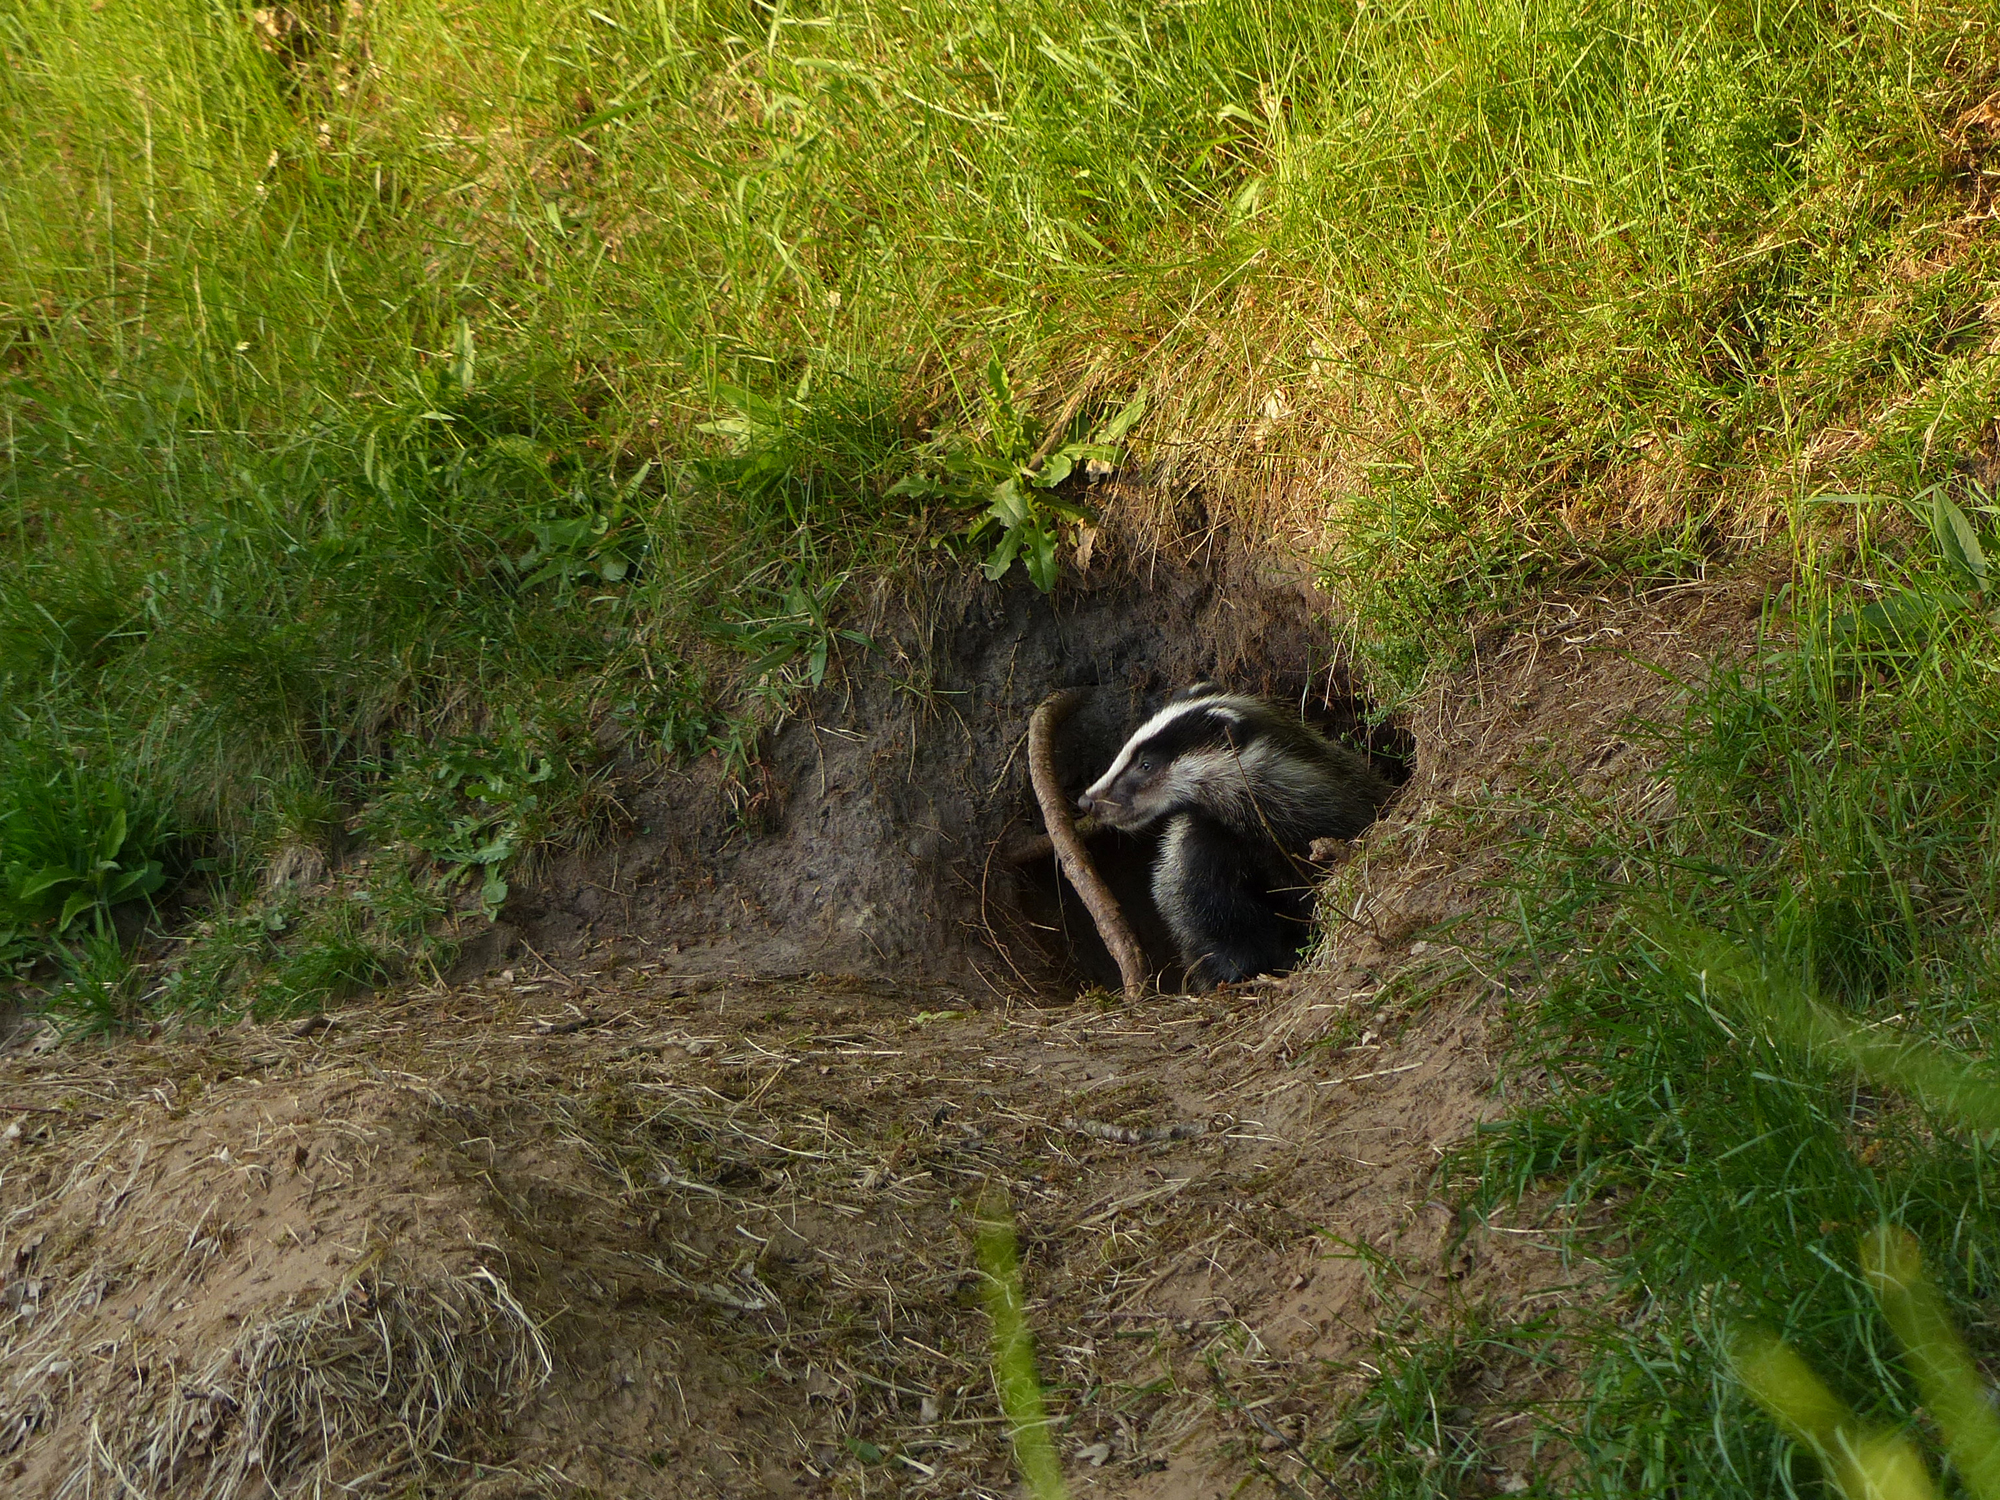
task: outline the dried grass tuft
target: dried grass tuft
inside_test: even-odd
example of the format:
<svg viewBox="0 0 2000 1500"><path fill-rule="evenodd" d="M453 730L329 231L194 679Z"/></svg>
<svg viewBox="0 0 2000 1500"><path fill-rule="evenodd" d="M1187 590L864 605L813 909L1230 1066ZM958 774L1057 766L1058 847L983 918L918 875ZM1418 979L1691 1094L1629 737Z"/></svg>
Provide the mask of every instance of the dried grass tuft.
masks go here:
<svg viewBox="0 0 2000 1500"><path fill-rule="evenodd" d="M554 1367L543 1335L500 1276L486 1267L441 1279L406 1275L379 1249L316 1303L247 1330L195 1379L152 1382L152 1398L129 1412L111 1435L98 1420L58 1495L175 1493L215 1500L275 1492L312 1494L434 1473L461 1460L460 1441L505 1416L548 1380Z"/></svg>

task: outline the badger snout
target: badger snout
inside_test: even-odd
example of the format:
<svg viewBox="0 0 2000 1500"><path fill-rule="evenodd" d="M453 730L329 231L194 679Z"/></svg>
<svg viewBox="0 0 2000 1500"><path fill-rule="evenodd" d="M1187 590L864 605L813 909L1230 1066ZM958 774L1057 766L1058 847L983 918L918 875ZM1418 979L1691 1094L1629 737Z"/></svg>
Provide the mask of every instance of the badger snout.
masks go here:
<svg viewBox="0 0 2000 1500"><path fill-rule="evenodd" d="M1121 805L1119 799L1113 795L1111 787L1103 780L1082 792L1075 805L1079 814L1094 815L1101 821L1114 819Z"/></svg>
<svg viewBox="0 0 2000 1500"><path fill-rule="evenodd" d="M1094 795L1088 794L1079 802L1079 809L1093 818L1098 826L1123 830L1130 826L1130 809L1129 804L1107 793L1098 793Z"/></svg>

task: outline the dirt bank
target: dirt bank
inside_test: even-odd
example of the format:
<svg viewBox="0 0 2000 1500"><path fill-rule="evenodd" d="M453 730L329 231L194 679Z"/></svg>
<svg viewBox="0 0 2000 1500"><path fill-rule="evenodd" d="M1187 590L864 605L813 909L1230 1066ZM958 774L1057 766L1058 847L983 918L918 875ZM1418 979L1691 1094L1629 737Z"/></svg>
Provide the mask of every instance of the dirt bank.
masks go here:
<svg viewBox="0 0 2000 1500"><path fill-rule="evenodd" d="M346 1008L319 1026L242 1027L62 1049L31 1042L0 1063L0 1473L12 1495L305 1493L322 1476L367 1494L1012 1495L971 1254L969 1204L1003 1189L1013 1200L1057 1439L1076 1494L1209 1500L1254 1479L1291 1495L1349 1482L1357 1393L1434 1329L1540 1327L1547 1336L1456 1359L1430 1451L1464 1471L1468 1492L1515 1490L1537 1463L1528 1408L1563 1382L1562 1308L1600 1294L1573 1228L1526 1208L1506 1224L1458 1217L1438 1164L1502 1103L1494 1089L1509 978L1470 968L1453 924L1477 915L1533 797L1587 794L1663 811L1667 798L1625 725L1671 705L1672 683L1736 647L1762 588L1747 580L1551 608L1482 644L1477 662L1412 714L1416 775L1330 885L1327 949L1307 972L1247 992L1110 1005L1061 995L1058 948L1030 987L964 940L977 894L952 885L1014 809L898 802L888 756L950 755L972 791L1012 758L1004 734L852 740L800 719L773 754L789 790L769 830L783 856L739 832L642 833L611 892L512 914L487 973ZM933 664L991 685L1005 659L1021 665L993 723L1020 723L1074 649L1101 682L1125 649L1110 629L1045 641L1004 611L966 626L989 645L969 669L943 633ZM845 879L838 911L879 914L850 932L799 893ZM838 846L854 856L832 877L797 852ZM1173 606L1214 622L1227 593ZM746 913L779 858L781 895ZM1131 668L1129 693L1151 692L1152 663ZM1199 647L1220 664L1229 642L1211 630Z"/></svg>
<svg viewBox="0 0 2000 1500"><path fill-rule="evenodd" d="M737 777L715 756L688 770L633 776L621 792L633 829L616 847L564 859L525 884L470 959L484 969L609 939L645 944L664 971L751 976L824 972L952 988L994 999L1028 989L1071 995L1082 981L1116 982L1117 971L1048 862L1021 872L993 854L1008 832L1039 830L1023 748L1029 713L1053 688L1087 686L1091 694L1057 739L1057 763L1075 792L1106 766L1131 725L1170 692L1207 677L1284 699L1328 732L1375 751L1378 766L1395 781L1407 774L1408 740L1394 724L1368 728L1365 707L1328 642L1323 597L1234 555L1210 567L1132 555L1043 596L1018 575L1002 587L952 574L927 594L886 600L863 622L873 648L849 652L835 680L765 738L756 768ZM1143 916L1151 841L1110 836L1098 847L1110 877ZM1163 928L1144 934L1162 972L1173 952Z"/></svg>

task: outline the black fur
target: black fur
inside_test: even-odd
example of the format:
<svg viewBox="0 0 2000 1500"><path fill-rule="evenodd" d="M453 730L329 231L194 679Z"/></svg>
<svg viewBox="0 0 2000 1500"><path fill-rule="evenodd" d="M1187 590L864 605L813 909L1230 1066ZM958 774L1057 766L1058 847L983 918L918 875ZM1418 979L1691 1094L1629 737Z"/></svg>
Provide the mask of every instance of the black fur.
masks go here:
<svg viewBox="0 0 2000 1500"><path fill-rule="evenodd" d="M1291 968L1310 931L1312 887L1288 858L1273 858L1274 849L1196 811L1171 817L1154 874L1154 897L1175 936L1185 963L1189 988L1205 989Z"/></svg>
<svg viewBox="0 0 2000 1500"><path fill-rule="evenodd" d="M1079 806L1113 827L1131 831L1165 821L1165 832L1152 878L1155 900L1187 963L1190 985L1227 983L1291 968L1310 931L1313 895L1307 852L1315 838L1352 837L1367 826L1390 791L1360 754L1325 739L1293 715L1263 700L1222 694L1205 687L1183 694L1133 734L1103 778L1084 794Z"/></svg>

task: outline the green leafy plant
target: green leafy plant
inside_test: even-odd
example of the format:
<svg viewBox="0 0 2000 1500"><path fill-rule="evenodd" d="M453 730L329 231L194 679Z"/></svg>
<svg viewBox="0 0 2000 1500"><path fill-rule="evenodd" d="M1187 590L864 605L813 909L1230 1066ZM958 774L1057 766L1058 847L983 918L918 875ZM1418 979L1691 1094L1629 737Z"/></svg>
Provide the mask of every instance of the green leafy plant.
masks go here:
<svg viewBox="0 0 2000 1500"><path fill-rule="evenodd" d="M965 539L976 546L991 541L982 570L996 582L1019 560L1038 589L1052 591L1057 577L1057 551L1063 524L1089 521L1091 512L1053 493L1081 464L1093 460L1114 465L1123 459L1123 440L1145 413L1148 398L1142 388L1124 407L1086 432L1059 443L1047 442L1034 416L1019 409L1004 367L996 355L987 365L984 401L988 441L981 447L950 437L936 444L919 468L890 487L889 495L985 507L965 529Z"/></svg>
<svg viewBox="0 0 2000 1500"><path fill-rule="evenodd" d="M846 579L844 574L816 585L799 582L786 589L774 608L762 613L740 613L711 627L714 634L755 658L746 671L752 681L761 681L803 659L805 681L817 689L824 682L833 646L841 639L871 650L874 641L864 633L831 625L831 608Z"/></svg>
<svg viewBox="0 0 2000 1500"><path fill-rule="evenodd" d="M1938 622L1989 606L1989 565L1977 526L1941 483L1926 488L1908 502L1909 511L1929 531L1942 566L1940 571L1885 591L1871 602L1835 617L1831 623L1834 644L1880 654L1895 654L1927 635ZM1989 612L1988 620L2000 624L2000 612ZM1991 505L1978 507L1988 513L1997 513Z"/></svg>
<svg viewBox="0 0 2000 1500"><path fill-rule="evenodd" d="M525 590L551 583L567 585L582 581L616 584L625 581L633 566L641 534L628 517L628 506L654 466L647 460L607 503L598 505L586 484L573 485L568 498L570 510L531 521L526 528L533 544L511 562Z"/></svg>
<svg viewBox="0 0 2000 1500"><path fill-rule="evenodd" d="M32 931L22 923L0 921L0 975L7 975L17 970L33 957L35 950Z"/></svg>
<svg viewBox="0 0 2000 1500"><path fill-rule="evenodd" d="M360 818L362 831L379 842L400 843L440 866L440 879L448 885L470 876L478 880L481 912L491 921L510 891L504 872L516 858L546 837L562 812L573 810L582 786L566 758L543 747L534 731L514 720L503 720L493 736L461 736L436 745L404 740L381 788Z"/></svg>
<svg viewBox="0 0 2000 1500"><path fill-rule="evenodd" d="M679 658L657 663L651 677L631 683L624 694L610 703L611 720L636 742L654 745L673 761L685 761L710 747L719 712L706 673L700 665Z"/></svg>
<svg viewBox="0 0 2000 1500"><path fill-rule="evenodd" d="M151 896L166 883L163 853L170 840L164 816L151 803L134 797L110 775L84 762L61 765L31 762L17 765L0 780L0 954L10 942L19 952L35 933L47 941L62 938L82 917L93 914L100 929L114 907Z"/></svg>

